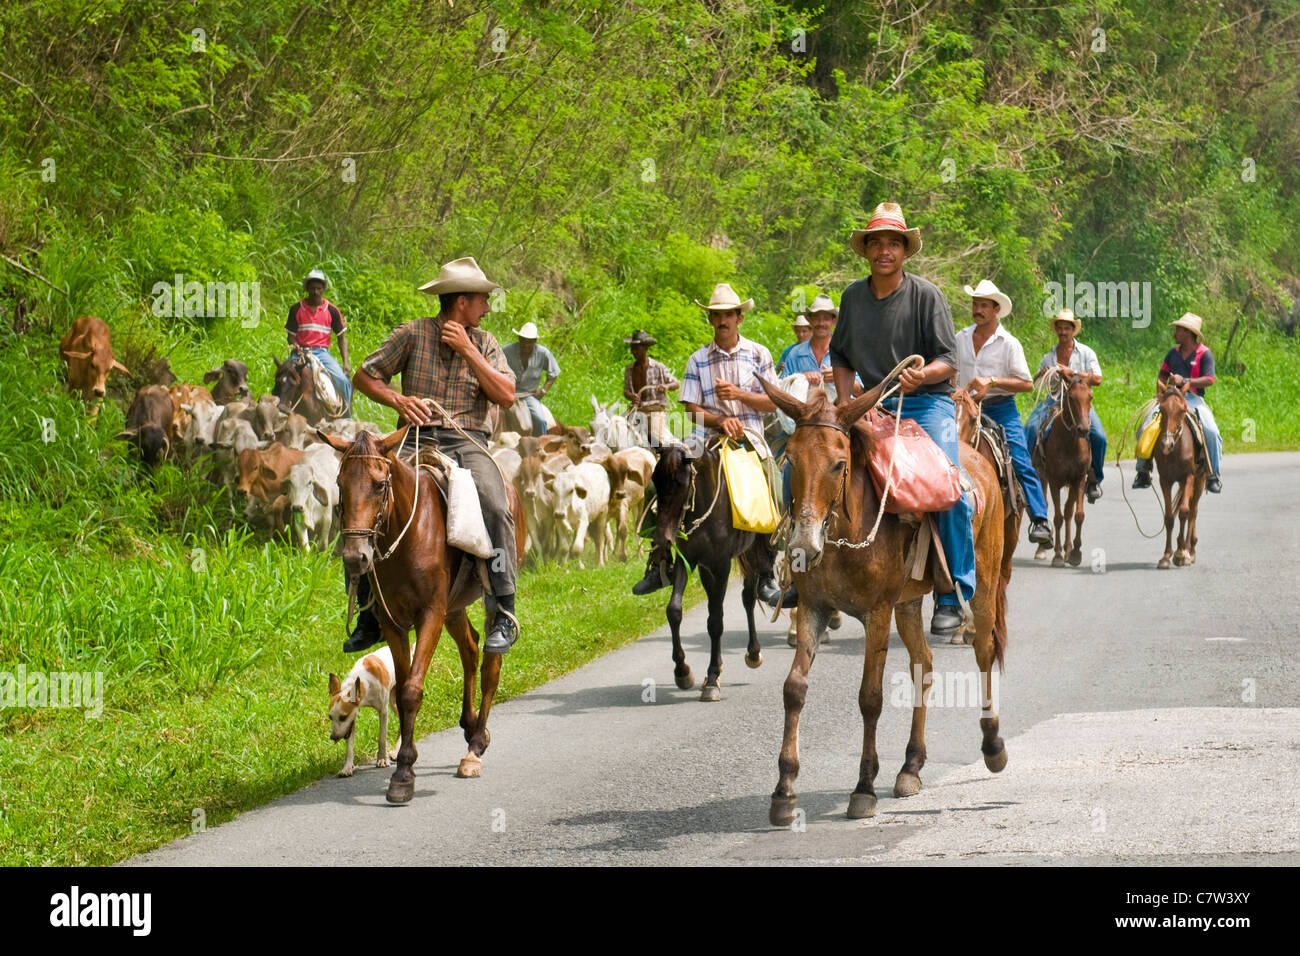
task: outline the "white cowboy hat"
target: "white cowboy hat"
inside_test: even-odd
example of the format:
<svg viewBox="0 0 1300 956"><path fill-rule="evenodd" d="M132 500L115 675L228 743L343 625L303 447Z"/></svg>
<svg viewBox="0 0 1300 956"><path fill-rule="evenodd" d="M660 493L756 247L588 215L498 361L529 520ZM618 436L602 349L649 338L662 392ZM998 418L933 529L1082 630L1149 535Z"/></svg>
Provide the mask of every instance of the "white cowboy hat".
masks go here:
<svg viewBox="0 0 1300 956"><path fill-rule="evenodd" d="M852 230L849 240L850 247L860 256L866 258L866 239L870 234L882 232L894 232L902 235L905 243L904 258L909 258L920 250L922 246L919 228L908 229L900 206L896 203L884 202L877 206L865 228Z"/></svg>
<svg viewBox="0 0 1300 956"><path fill-rule="evenodd" d="M499 288L498 284L488 279L473 257L464 257L443 265L437 278L419 287L419 291L432 295L437 295L460 292L481 293L489 293Z"/></svg>
<svg viewBox="0 0 1300 956"><path fill-rule="evenodd" d="M793 328L811 328L811 324L807 319L806 315L800 313L793 323Z"/></svg>
<svg viewBox="0 0 1300 956"><path fill-rule="evenodd" d="M708 305L695 300L696 305L709 311L723 311L738 309L742 312L749 312L754 307L754 301L751 297L743 302L728 283L720 283L715 286Z"/></svg>
<svg viewBox="0 0 1300 956"><path fill-rule="evenodd" d="M537 326L531 321L525 323L522 328L513 330L516 335L521 338L535 340L539 339L539 332Z"/></svg>
<svg viewBox="0 0 1300 956"><path fill-rule="evenodd" d="M1202 338L1202 334L1201 329L1203 320L1200 316L1190 312L1186 312L1177 320L1169 324L1173 326L1185 328L1193 333L1199 342Z"/></svg>
<svg viewBox="0 0 1300 956"><path fill-rule="evenodd" d="M315 280L322 282L328 288L328 281L323 271L316 269L312 269L304 279L302 283L304 290L308 283Z"/></svg>
<svg viewBox="0 0 1300 956"><path fill-rule="evenodd" d="M998 303L997 319L1000 319L1010 314L1012 310L1012 302L1006 294L1001 292L991 280L982 279L974 289L968 285L964 286L964 292L973 298L989 299Z"/></svg>
<svg viewBox="0 0 1300 956"><path fill-rule="evenodd" d="M838 318L839 310L828 295L823 293L816 296L808 307L807 312L811 314L819 312L829 312Z"/></svg>
<svg viewBox="0 0 1300 956"><path fill-rule="evenodd" d="M1067 321L1073 323L1076 336L1081 328L1081 320L1076 316L1072 310L1063 307L1050 321L1054 330L1057 321Z"/></svg>

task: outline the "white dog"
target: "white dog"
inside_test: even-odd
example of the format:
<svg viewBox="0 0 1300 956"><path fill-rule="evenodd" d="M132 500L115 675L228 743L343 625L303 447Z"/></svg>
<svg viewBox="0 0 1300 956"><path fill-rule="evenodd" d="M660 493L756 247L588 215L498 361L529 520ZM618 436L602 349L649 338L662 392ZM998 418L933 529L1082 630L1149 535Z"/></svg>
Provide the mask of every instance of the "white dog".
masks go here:
<svg viewBox="0 0 1300 956"><path fill-rule="evenodd" d="M347 740L346 762L337 776L348 777L354 773L354 744L357 716L362 707L373 707L379 713L379 740L376 767L389 767L390 758L396 759L397 751L389 752L387 745L388 714L390 707L395 710L395 692L396 676L394 662L390 649L386 646L360 659L342 682L333 672L329 676L331 735L332 741Z"/></svg>

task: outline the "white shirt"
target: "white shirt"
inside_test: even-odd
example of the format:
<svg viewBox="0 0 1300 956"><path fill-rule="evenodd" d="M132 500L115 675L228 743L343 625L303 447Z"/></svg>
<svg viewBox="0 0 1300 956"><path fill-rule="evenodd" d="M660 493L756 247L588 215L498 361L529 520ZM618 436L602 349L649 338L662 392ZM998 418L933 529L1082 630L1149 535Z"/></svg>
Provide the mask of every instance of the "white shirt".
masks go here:
<svg viewBox="0 0 1300 956"><path fill-rule="evenodd" d="M969 326L956 333L957 386L965 388L972 379L979 377L1032 380L1021 343L1000 324L997 329L982 346L977 354L974 348L973 337L976 326ZM1008 396L1016 393L1004 388L989 388L988 397Z"/></svg>
<svg viewBox="0 0 1300 956"><path fill-rule="evenodd" d="M1102 376L1102 371L1096 353L1090 348L1075 340L1068 364L1071 370ZM1045 354L1038 367L1038 373L1057 364L1057 347L1055 346Z"/></svg>

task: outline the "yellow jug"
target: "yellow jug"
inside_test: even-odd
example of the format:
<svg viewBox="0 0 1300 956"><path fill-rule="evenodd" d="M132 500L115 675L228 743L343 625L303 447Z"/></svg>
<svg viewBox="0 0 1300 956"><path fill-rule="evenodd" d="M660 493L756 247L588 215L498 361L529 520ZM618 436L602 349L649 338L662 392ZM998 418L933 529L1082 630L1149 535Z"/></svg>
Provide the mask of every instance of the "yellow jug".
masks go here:
<svg viewBox="0 0 1300 956"><path fill-rule="evenodd" d="M1162 427L1162 415L1158 410L1150 422L1141 432L1138 439L1136 449L1137 456L1141 458L1150 458L1153 452L1155 444L1161 433Z"/></svg>

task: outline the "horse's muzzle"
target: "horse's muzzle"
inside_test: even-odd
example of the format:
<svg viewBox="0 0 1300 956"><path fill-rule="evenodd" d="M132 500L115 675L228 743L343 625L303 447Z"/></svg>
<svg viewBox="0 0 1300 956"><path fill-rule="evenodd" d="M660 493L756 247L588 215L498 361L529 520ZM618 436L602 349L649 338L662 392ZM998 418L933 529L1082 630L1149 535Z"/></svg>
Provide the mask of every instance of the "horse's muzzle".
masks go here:
<svg viewBox="0 0 1300 956"><path fill-rule="evenodd" d="M346 574L350 577L357 577L370 573L374 567L374 551L372 542L368 538L350 537L345 542L342 552L342 560Z"/></svg>
<svg viewBox="0 0 1300 956"><path fill-rule="evenodd" d="M825 547L826 535L826 521L818 522L805 519L800 519L795 522L787 551L788 557L792 571L799 572L809 570L819 562Z"/></svg>

